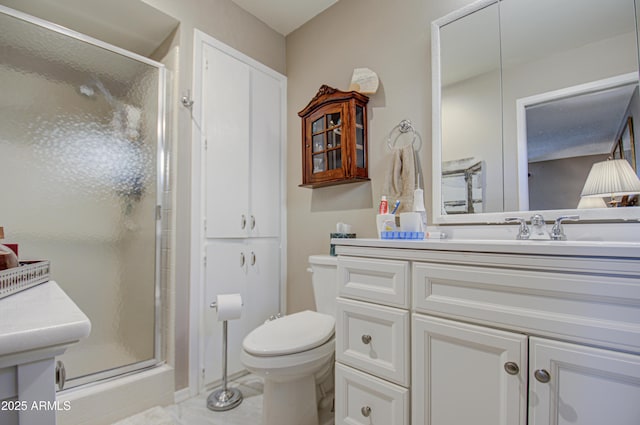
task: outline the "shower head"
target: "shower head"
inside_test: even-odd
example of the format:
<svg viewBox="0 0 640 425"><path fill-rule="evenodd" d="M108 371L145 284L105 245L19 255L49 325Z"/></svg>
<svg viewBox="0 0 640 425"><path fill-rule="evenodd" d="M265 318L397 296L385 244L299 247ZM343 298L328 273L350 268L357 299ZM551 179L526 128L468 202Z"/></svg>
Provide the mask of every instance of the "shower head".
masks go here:
<svg viewBox="0 0 640 425"><path fill-rule="evenodd" d="M95 91L91 86L82 84L84 85L79 86L79 93L84 96L91 98L95 96Z"/></svg>

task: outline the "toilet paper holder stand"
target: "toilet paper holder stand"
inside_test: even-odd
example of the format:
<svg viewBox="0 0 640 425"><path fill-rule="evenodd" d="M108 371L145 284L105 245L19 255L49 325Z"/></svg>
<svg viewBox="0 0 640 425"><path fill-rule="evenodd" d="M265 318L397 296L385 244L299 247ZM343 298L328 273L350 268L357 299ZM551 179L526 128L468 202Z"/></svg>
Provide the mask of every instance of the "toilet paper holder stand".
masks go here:
<svg viewBox="0 0 640 425"><path fill-rule="evenodd" d="M207 399L207 409L214 411L224 411L232 409L238 406L243 401L243 396L239 389L233 388L228 388L227 383L227 326L228 328L227 320L223 320L223 366L222 387L219 389L212 392ZM217 310L217 302L215 301L210 304L210 308L213 308Z"/></svg>

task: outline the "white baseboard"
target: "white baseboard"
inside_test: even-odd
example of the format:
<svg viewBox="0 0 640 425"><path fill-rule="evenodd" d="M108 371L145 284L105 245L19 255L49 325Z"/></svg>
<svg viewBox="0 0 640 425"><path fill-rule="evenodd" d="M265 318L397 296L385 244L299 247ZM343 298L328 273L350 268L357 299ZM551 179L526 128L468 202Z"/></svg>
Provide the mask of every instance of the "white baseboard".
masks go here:
<svg viewBox="0 0 640 425"><path fill-rule="evenodd" d="M174 403L179 403L191 398L191 393L190 388L187 387L174 393Z"/></svg>

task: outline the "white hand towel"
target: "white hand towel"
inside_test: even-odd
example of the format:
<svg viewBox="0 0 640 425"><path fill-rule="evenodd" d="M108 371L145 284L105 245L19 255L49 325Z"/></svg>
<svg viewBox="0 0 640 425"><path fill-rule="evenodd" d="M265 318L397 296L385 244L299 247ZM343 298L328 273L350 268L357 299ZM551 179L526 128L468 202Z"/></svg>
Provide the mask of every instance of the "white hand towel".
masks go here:
<svg viewBox="0 0 640 425"><path fill-rule="evenodd" d="M400 207L396 213L413 211L413 204L414 192L416 188L416 171L415 152L411 144L393 150L391 155L392 159L383 190L383 193L387 194L390 204L394 204L395 200L400 200Z"/></svg>

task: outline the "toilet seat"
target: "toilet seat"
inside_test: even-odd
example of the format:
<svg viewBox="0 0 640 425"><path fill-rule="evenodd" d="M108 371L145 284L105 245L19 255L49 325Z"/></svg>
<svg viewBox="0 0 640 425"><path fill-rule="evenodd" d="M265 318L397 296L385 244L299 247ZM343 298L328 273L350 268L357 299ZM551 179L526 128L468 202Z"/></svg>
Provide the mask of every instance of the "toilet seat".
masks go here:
<svg viewBox="0 0 640 425"><path fill-rule="evenodd" d="M303 352L317 347L325 343L333 336L335 329L335 317L307 310L302 312L291 314L278 319L267 322L255 329L246 336L243 342L243 350L255 356L279 356Z"/></svg>

